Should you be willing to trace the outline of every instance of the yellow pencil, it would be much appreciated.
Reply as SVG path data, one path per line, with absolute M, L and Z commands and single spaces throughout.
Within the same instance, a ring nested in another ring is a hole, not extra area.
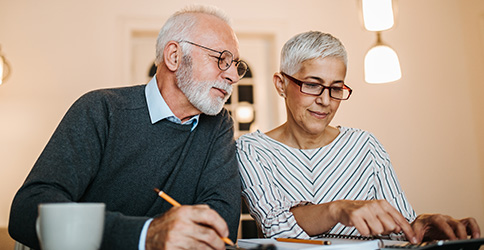
M 169 196 L 169 195 L 162 191 L 157 188 L 154 188 L 155 192 L 157 192 L 159 196 L 166 200 L 168 202 L 172 205 L 176 207 L 178 207 L 182 205 L 175 200 Z M 235 244 L 227 237 L 221 237 L 222 240 L 227 244 L 232 246 Z
M 286 242 L 303 243 L 310 244 L 327 245 L 331 245 L 331 243 L 330 241 L 322 240 L 312 240 L 306 239 L 288 238 L 276 238 L 277 241 Z
M 179 203 L 164 192 L 156 188 L 155 187 L 155 191 L 159 194 L 158 195 L 164 199 L 172 205 L 176 207 L 181 206 L 181 204 Z

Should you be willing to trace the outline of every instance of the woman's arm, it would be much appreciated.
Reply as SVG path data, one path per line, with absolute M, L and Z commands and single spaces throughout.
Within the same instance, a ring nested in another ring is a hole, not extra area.
M 239 172 L 242 183 L 242 194 L 247 202 L 250 209 L 250 212 L 260 226 L 261 230 L 265 237 L 291 237 L 310 238 L 305 232 L 297 223 L 290 209 L 295 206 L 309 203 L 306 201 L 290 201 L 283 195 L 281 190 L 277 187 L 276 182 L 273 177 L 272 168 L 274 159 L 268 154 L 267 149 L 263 149 L 255 148 L 251 140 L 243 137 L 237 141 L 237 158 L 239 165 Z

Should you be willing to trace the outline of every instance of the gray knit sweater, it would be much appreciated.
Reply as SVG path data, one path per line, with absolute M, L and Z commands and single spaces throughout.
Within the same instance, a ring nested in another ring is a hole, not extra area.
M 148 218 L 159 215 L 171 208 L 170 204 L 158 197 L 153 188 L 158 188 L 166 192 L 181 204 L 207 204 L 218 212 L 226 221 L 229 226 L 230 238 L 235 242 L 240 214 L 240 183 L 235 156 L 235 146 L 233 138 L 233 123 L 226 109 L 216 116 L 201 115 L 197 128 L 190 133 L 191 125 L 180 125 L 164 120 L 151 124 L 149 113 L 144 93 L 145 85 L 138 86 L 94 91 L 86 94 L 76 101 L 66 114 L 32 169 L 25 182 L 16 195 L 12 204 L 9 226 L 9 231 L 12 237 L 23 244 L 39 249 L 39 245 L 35 230 L 38 203 L 51 202 L 104 202 L 106 206 L 105 226 L 102 249 L 137 249 L 142 226 Z

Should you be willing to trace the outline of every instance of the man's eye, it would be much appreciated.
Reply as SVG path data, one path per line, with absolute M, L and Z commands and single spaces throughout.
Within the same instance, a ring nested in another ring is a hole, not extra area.
M 225 61 L 229 61 L 230 60 L 228 54 L 227 56 L 224 52 L 224 54 L 220 55 L 220 60 Z

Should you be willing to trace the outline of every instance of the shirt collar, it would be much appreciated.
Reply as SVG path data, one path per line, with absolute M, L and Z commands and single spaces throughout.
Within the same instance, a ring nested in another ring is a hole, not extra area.
M 200 115 L 196 115 L 187 121 L 182 123 L 180 119 L 174 115 L 170 108 L 166 103 L 159 90 L 155 75 L 145 87 L 145 95 L 148 107 L 151 123 L 154 124 L 164 119 L 167 119 L 172 122 L 180 124 L 192 124 L 192 132 L 198 124 L 199 118 Z

